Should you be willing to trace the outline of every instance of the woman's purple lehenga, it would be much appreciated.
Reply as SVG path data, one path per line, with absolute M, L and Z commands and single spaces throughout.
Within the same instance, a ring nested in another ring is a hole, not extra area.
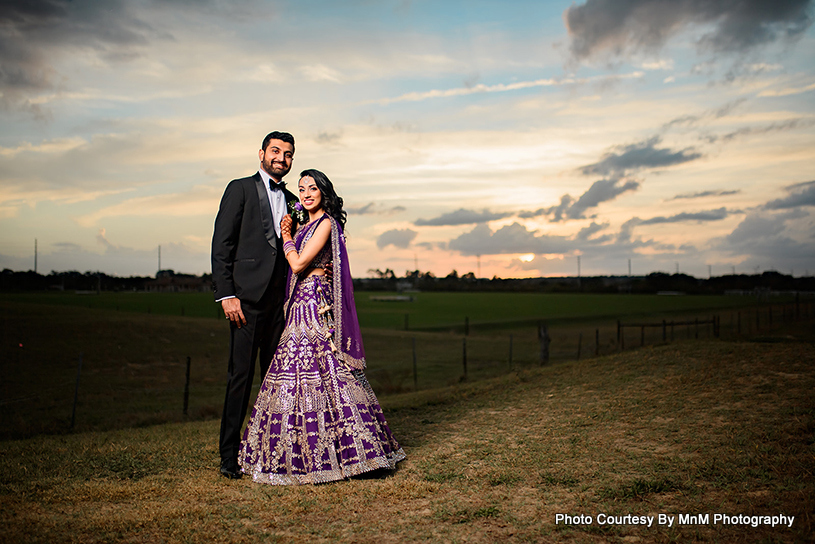
M 377 399 L 362 370 L 366 364 L 353 301 L 353 291 L 342 229 L 334 219 L 326 215 L 297 231 L 294 241 L 300 252 L 322 219 L 331 221 L 331 238 L 315 260 L 333 263 L 333 280 L 316 274 L 302 279 L 290 274 L 285 329 L 260 390 L 241 444 L 239 463 L 242 470 L 257 482 L 279 485 L 315 484 L 339 480 L 379 469 L 391 470 L 406 456 L 391 433 Z

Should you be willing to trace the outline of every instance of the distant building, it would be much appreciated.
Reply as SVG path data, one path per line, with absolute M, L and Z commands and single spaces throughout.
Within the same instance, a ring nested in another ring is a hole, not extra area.
M 172 270 L 161 270 L 156 275 L 156 279 L 147 281 L 144 288 L 149 292 L 207 292 L 211 290 L 211 277 L 208 275 L 198 276 L 187 274 L 177 274 Z

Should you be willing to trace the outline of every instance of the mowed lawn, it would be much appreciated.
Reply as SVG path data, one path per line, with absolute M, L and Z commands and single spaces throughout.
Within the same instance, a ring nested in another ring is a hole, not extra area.
M 389 423 L 409 457 L 391 476 L 301 487 L 271 487 L 244 480 L 228 481 L 217 475 L 217 421 L 201 421 L 0 442 L 0 529 L 3 542 L 79 543 L 110 542 L 479 542 L 811 542 L 815 537 L 812 515 L 815 511 L 814 452 L 815 412 L 815 353 L 810 322 L 763 338 L 763 342 L 726 342 L 713 340 L 654 347 L 543 368 L 520 369 L 494 379 L 387 397 L 383 402 Z M 598 514 L 648 516 L 710 513 L 708 524 L 662 525 L 600 525 Z M 713 515 L 794 516 L 792 527 L 714 523 Z M 558 513 L 593 517 L 591 525 L 556 523 Z
M 565 321 L 608 319 L 687 312 L 708 313 L 723 309 L 747 307 L 756 304 L 756 298 L 748 296 L 699 295 L 678 296 L 605 294 L 490 293 L 469 292 L 465 293 L 426 292 L 409 294 L 414 300 L 408 302 L 385 302 L 376 300 L 397 295 L 392 293 L 358 291 L 355 296 L 361 327 L 404 330 L 406 314 L 408 329 L 427 330 L 455 328 L 463 330 L 465 317 L 473 327 L 482 325 L 492 328 L 542 320 L 554 323 Z M 69 292 L 52 292 L 48 293 L 0 293 L 0 300 L 11 303 L 56 305 L 184 317 L 223 318 L 219 305 L 214 302 L 211 293 L 156 293 L 134 292 L 87 294 L 77 294 Z

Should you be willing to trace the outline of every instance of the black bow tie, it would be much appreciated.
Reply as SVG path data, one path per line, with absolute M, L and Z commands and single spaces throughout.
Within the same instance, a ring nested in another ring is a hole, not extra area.
M 275 183 L 274 180 L 270 179 L 269 182 L 269 186 L 272 191 L 276 190 L 280 190 L 282 191 L 285 187 L 286 183 L 282 181 L 278 183 Z

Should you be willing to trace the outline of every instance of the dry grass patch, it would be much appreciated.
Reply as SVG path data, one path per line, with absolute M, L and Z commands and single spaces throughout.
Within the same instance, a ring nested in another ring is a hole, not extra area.
M 282 488 L 222 479 L 217 472 L 217 422 L 190 422 L 104 432 L 34 438 L 0 443 L 0 527 L 4 541 L 15 542 L 477 542 L 649 542 L 704 541 L 801 542 L 814 538 L 811 513 L 815 511 L 813 469 L 815 418 L 815 353 L 810 343 L 703 343 L 661 347 L 541 369 L 526 370 L 488 381 L 387 398 L 387 418 L 409 456 L 394 475 L 315 486 Z M 793 528 L 708 525 L 662 526 L 600 526 L 596 514 L 716 513 L 796 516 Z M 592 515 L 593 525 L 555 525 L 557 513 Z

